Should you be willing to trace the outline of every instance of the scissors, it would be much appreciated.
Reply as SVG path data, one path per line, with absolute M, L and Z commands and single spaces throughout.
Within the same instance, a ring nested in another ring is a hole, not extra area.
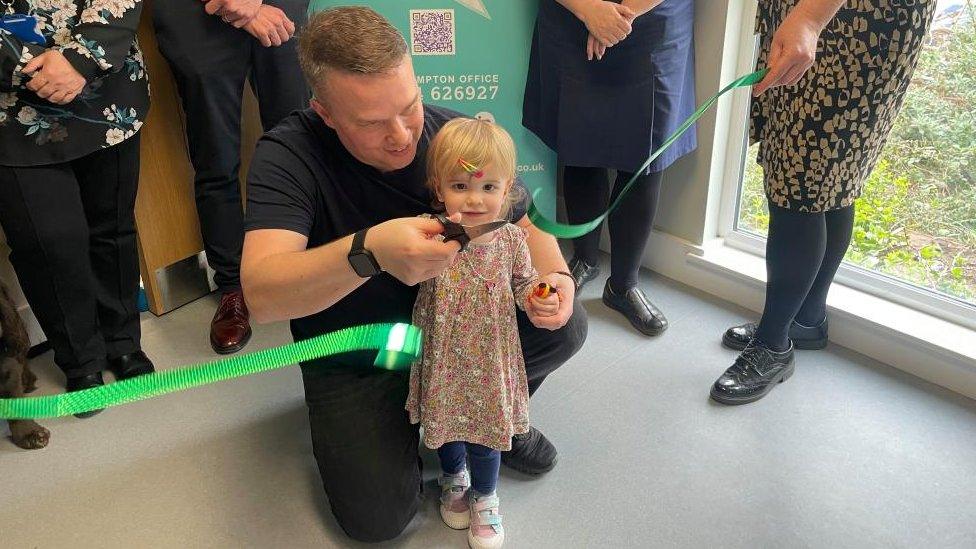
M 442 214 L 435 214 L 434 218 L 444 226 L 444 230 L 442 233 L 444 241 L 456 240 L 461 246 L 459 251 L 463 251 L 468 243 L 473 239 L 498 229 L 508 223 L 507 221 L 495 221 L 478 225 L 470 226 L 465 226 L 450 220 Z

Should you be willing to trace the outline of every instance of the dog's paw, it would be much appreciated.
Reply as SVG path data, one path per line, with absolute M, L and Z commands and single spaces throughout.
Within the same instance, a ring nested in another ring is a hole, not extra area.
M 32 421 L 17 421 L 22 425 L 11 425 L 11 437 L 13 441 L 18 447 L 29 450 L 34 449 L 41 449 L 48 445 L 50 438 L 50 431 L 47 429 Z

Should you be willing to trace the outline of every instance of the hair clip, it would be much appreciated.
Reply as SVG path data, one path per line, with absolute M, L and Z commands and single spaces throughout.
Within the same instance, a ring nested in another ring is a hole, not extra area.
M 458 158 L 458 163 L 461 167 L 463 169 L 474 177 L 479 178 L 483 177 L 484 172 L 474 165 L 466 161 L 462 158 Z

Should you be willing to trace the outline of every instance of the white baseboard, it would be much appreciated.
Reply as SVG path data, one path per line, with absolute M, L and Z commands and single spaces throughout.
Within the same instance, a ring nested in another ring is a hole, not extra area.
M 830 338 L 832 342 L 968 397 L 976 399 L 976 331 L 835 283 L 827 300 L 830 319 Z M 761 313 L 765 294 L 765 268 L 763 259 L 741 251 L 726 247 L 718 240 L 703 247 L 655 230 L 645 251 L 642 265 L 663 275 L 725 300 Z

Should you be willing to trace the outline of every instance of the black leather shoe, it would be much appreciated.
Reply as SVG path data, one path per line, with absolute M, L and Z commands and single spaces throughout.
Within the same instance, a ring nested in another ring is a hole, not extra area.
M 109 359 L 109 367 L 119 381 L 147 374 L 155 373 L 154 365 L 142 350 L 136 352 L 124 355 L 114 359 Z
M 818 326 L 810 327 L 804 326 L 794 321 L 790 324 L 789 337 L 796 349 L 805 350 L 818 350 L 826 347 L 828 340 L 828 327 L 826 317 Z M 725 347 L 735 350 L 744 350 L 755 334 L 758 327 L 757 323 L 748 323 L 730 328 L 723 335 L 722 342 Z
M 508 467 L 520 472 L 531 475 L 540 475 L 553 469 L 557 463 L 558 457 L 557 451 L 544 435 L 534 427 L 530 427 L 527 433 L 516 435 L 512 438 L 512 450 L 501 452 L 501 461 Z
M 617 293 L 612 289 L 608 279 L 604 289 L 603 301 L 607 306 L 622 313 L 637 330 L 649 336 L 657 336 L 668 328 L 668 320 L 660 310 L 650 302 L 641 289 L 635 286 L 622 294 Z
M 74 392 L 104 385 L 103 377 L 100 371 L 95 373 L 82 376 L 67 379 L 66 388 L 66 392 Z M 75 417 L 83 419 L 91 417 L 101 412 L 103 409 L 92 410 L 92 411 L 75 414 Z
M 787 380 L 794 373 L 794 356 L 792 344 L 788 350 L 781 352 L 773 351 L 758 339 L 754 339 L 742 352 L 731 367 L 726 370 L 714 383 L 710 393 L 711 398 L 720 403 L 731 405 L 745 404 L 761 399 L 779 383 Z
M 576 291 L 579 292 L 586 283 L 593 280 L 600 274 L 600 268 L 596 265 L 592 265 L 581 259 L 574 257 L 569 263 L 570 272 L 576 281 Z

